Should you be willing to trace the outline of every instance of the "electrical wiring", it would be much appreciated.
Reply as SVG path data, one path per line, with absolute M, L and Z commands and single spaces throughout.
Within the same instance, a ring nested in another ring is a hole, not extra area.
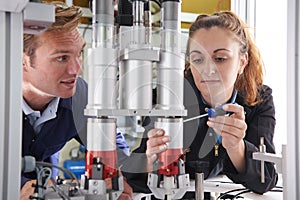
M 70 178 L 71 176 L 71 180 L 70 184 L 72 184 L 73 181 L 75 181 L 73 184 L 75 183 L 75 188 L 76 192 L 79 192 L 79 194 L 81 193 L 79 189 L 78 189 L 80 186 L 80 184 L 76 176 L 70 171 L 62 167 L 57 166 L 51 163 L 36 161 L 36 165 L 37 177 L 38 183 L 41 183 L 38 181 L 45 181 L 43 186 L 41 187 L 38 186 L 41 192 L 39 194 L 40 198 L 44 196 L 44 191 L 47 187 L 49 180 L 51 180 L 52 184 L 49 188 L 52 188 L 54 192 L 55 192 L 61 197 L 64 199 L 68 200 L 70 199 L 68 195 L 60 186 L 61 185 L 57 185 L 55 180 L 52 177 L 52 172 L 51 167 L 52 167 L 56 168 L 69 175 Z M 47 175 L 47 178 L 42 178 L 46 176 L 44 175 Z
M 36 161 L 36 165 L 39 166 L 53 167 L 58 169 L 69 175 L 70 178 L 71 176 L 71 182 L 75 180 L 75 182 L 77 185 L 78 187 L 80 184 L 76 176 L 70 171 L 62 167 L 60 167 L 50 163 L 38 161 Z
M 35 169 L 37 176 L 37 181 L 36 185 L 32 185 L 35 187 L 35 194 L 30 196 L 30 199 L 43 199 L 44 195 L 44 191 L 47 187 L 48 182 L 51 178 L 52 174 L 52 172 L 51 168 L 47 167 L 42 168 L 36 167 Z
M 219 200 L 224 198 L 225 197 L 227 198 L 225 199 L 229 199 L 233 200 L 241 197 L 240 195 L 242 194 L 249 193 L 252 191 L 246 188 L 237 188 L 239 189 L 234 189 L 221 194 L 222 195 L 218 196 L 216 200 Z M 283 192 L 282 187 L 276 186 L 275 189 L 270 190 L 269 192 Z M 229 194 L 234 192 L 240 192 L 236 194 Z
M 231 193 L 235 192 L 249 190 L 245 188 L 237 188 L 239 189 L 235 189 L 225 192 L 226 193 L 222 193 L 222 195 L 218 196 L 216 200 L 219 200 L 228 195 Z
M 241 198 L 241 196 L 239 195 L 251 192 L 252 191 L 248 189 L 246 190 L 245 190 L 234 195 L 232 199 L 230 200 L 238 199 L 236 198 Z M 243 197 L 242 196 L 242 198 L 243 198 Z

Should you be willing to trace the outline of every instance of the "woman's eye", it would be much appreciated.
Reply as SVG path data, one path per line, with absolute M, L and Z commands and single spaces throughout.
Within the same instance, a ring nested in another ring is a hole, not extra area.
M 201 58 L 194 58 L 193 60 L 192 58 L 192 63 L 195 64 L 199 64 L 203 62 L 203 59 Z
M 216 57 L 213 59 L 217 62 L 222 62 L 226 60 L 226 58 L 222 57 Z
M 62 62 L 67 61 L 68 57 L 69 56 L 59 56 L 61 57 L 57 57 L 56 60 L 60 62 Z

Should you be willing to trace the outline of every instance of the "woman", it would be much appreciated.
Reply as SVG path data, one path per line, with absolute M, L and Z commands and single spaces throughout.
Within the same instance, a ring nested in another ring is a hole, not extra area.
M 275 124 L 275 112 L 271 90 L 268 86 L 263 85 L 263 64 L 258 50 L 252 40 L 249 33 L 248 27 L 233 12 L 221 12 L 210 15 L 200 15 L 191 26 L 189 32 L 189 38 L 187 51 L 188 59 L 185 70 L 185 74 L 196 93 L 199 98 L 200 113 L 205 113 L 205 107 L 214 107 L 228 102 L 230 103 L 221 107 L 226 111 L 233 113 L 229 116 L 218 116 L 214 118 L 202 118 L 198 126 L 205 126 L 204 122 L 216 132 L 222 136 L 222 140 L 218 150 L 218 156 L 213 155 L 215 150 L 202 157 L 204 165 L 200 168 L 209 168 L 204 170 L 206 177 L 217 175 L 218 173 L 223 172 L 235 182 L 241 183 L 248 188 L 258 193 L 263 193 L 269 190 L 275 186 L 277 179 L 277 175 L 273 165 L 269 163 L 265 164 L 266 173 L 265 183 L 261 183 L 260 178 L 260 162 L 252 159 L 252 152 L 259 151 L 260 137 L 264 137 L 267 152 L 274 153 L 273 137 Z M 159 130 L 153 129 L 148 133 L 149 137 L 147 144 L 147 157 L 152 161 L 156 159 L 156 153 L 162 152 L 166 148 L 165 141 L 169 141 L 169 136 L 152 136 Z M 201 129 L 196 136 L 190 147 L 190 152 L 186 154 L 186 168 L 192 177 L 197 167 L 194 161 L 200 160 L 198 152 L 204 139 L 199 135 L 208 132 Z M 237 96 L 234 103 L 231 103 L 233 94 L 237 90 Z
M 197 120 L 197 129 L 184 130 L 185 143 L 188 148 L 185 165 L 187 171 L 193 179 L 196 172 L 204 172 L 206 178 L 215 176 L 221 173 L 226 174 L 233 182 L 240 183 L 249 189 L 260 194 L 272 189 L 277 183 L 277 175 L 273 163 L 265 163 L 265 182 L 261 184 L 260 169 L 260 161 L 252 160 L 252 153 L 259 151 L 260 138 L 263 137 L 267 152 L 275 153 L 273 138 L 275 123 L 275 110 L 272 95 L 272 90 L 267 86 L 263 84 L 263 64 L 258 50 L 252 40 L 247 26 L 233 12 L 218 12 L 211 15 L 200 15 L 190 27 L 187 51 L 187 60 L 185 71 L 185 76 L 197 97 L 197 105 L 191 106 L 185 104 L 189 115 L 197 110 L 196 115 L 206 113 L 206 109 L 220 107 L 229 114 L 210 118 L 205 117 Z M 153 129 L 148 132 L 148 139 L 146 147 L 146 153 L 149 167 L 157 158 L 157 154 L 165 151 L 170 138 L 164 134 L 164 130 Z

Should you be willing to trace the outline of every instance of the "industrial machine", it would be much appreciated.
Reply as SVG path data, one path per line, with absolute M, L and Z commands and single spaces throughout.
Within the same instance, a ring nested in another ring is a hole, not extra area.
M 113 116 L 158 116 L 156 127 L 165 129 L 171 138 L 180 138 L 169 145 L 167 151 L 160 156 L 157 164 L 158 174 L 150 174 L 148 185 L 156 197 L 161 198 L 166 196 L 170 199 L 179 198 L 184 195 L 186 189 L 189 184 L 189 177 L 184 171 L 184 165 L 182 161 L 182 144 L 181 144 L 183 116 L 187 114 L 183 106 L 183 67 L 184 57 L 180 53 L 179 21 L 180 11 L 180 0 L 161 0 L 161 45 L 159 49 L 150 46 L 151 32 L 148 0 L 119 1 L 118 36 L 114 25 L 113 0 L 93 0 L 93 45 L 89 53 L 90 83 L 88 103 L 85 113 L 89 118 L 88 123 L 87 165 L 81 188 L 77 183 L 59 186 L 56 191 L 47 191 L 43 192 L 41 187 L 37 193 L 45 199 L 117 199 L 123 189 L 122 177 L 116 168 L 116 150 L 115 146 L 116 120 Z M 22 73 L 21 69 L 22 61 L 22 32 L 40 33 L 49 26 L 54 19 L 54 11 L 52 6 L 20 0 L 0 1 L 0 53 L 1 72 L 0 103 L 1 108 L 0 123 L 0 162 L 0 195 L 1 199 L 19 199 L 20 178 L 21 160 L 15 159 L 21 155 L 21 87 Z M 286 163 L 296 163 L 286 166 L 287 178 L 284 199 L 299 199 L 299 180 L 295 178 L 295 174 L 299 174 L 299 148 L 296 148 L 299 142 L 297 121 L 299 117 L 297 79 L 296 66 L 299 62 L 297 55 L 299 44 L 299 16 L 296 11 L 299 10 L 299 2 L 292 0 L 289 4 L 289 30 L 288 53 L 290 62 L 288 66 L 290 107 L 288 143 L 286 155 Z M 44 177 L 49 177 L 50 172 L 48 164 L 29 160 L 32 165 L 21 170 L 33 170 L 37 167 Z M 152 106 L 152 79 L 153 63 L 157 63 L 157 105 Z M 263 153 L 254 155 L 257 159 L 264 161 L 275 161 Z M 112 179 L 112 188 L 106 188 L 105 179 Z M 95 139 L 102 143 L 94 143 Z
M 161 10 L 161 48 L 151 46 L 151 25 L 150 0 L 119 0 L 117 21 L 118 30 L 115 26 L 114 11 L 114 0 L 92 0 L 92 6 L 93 17 L 92 24 L 92 47 L 88 51 L 88 63 L 89 79 L 88 104 L 85 110 L 85 114 L 88 118 L 87 131 L 87 137 L 86 170 L 81 179 L 81 186 L 56 183 L 55 191 L 42 193 L 38 187 L 35 198 L 53 199 L 66 198 L 62 194 L 68 193 L 70 199 L 82 199 L 83 195 L 87 199 L 117 199 L 123 191 L 123 179 L 116 166 L 117 159 L 116 148 L 116 116 L 130 117 L 135 116 L 158 116 L 155 128 L 163 128 L 173 140 L 168 146 L 167 151 L 160 155 L 158 166 L 158 174 L 149 174 L 149 186 L 156 197 L 162 199 L 166 196 L 170 199 L 180 199 L 189 186 L 189 175 L 185 174 L 183 158 L 183 116 L 188 115 L 183 105 L 183 82 L 184 56 L 181 52 L 180 15 L 181 11 L 181 0 L 160 0 Z M 152 75 L 155 69 L 157 74 L 157 94 L 156 105 L 152 105 L 153 95 L 152 91 L 154 82 Z M 49 172 L 41 168 L 35 169 L 49 178 Z M 112 182 L 111 187 L 107 188 L 107 181 Z M 36 163 L 41 167 L 45 163 Z M 152 67 L 155 62 L 158 68 Z M 165 182 L 163 186 L 159 186 L 161 182 Z M 158 175 L 164 179 L 157 179 Z M 41 178 L 42 182 L 47 178 Z M 44 181 L 38 185 L 44 185 Z
M 88 125 L 87 149 L 89 158 L 87 162 L 88 178 L 89 183 L 102 178 L 94 175 L 95 167 L 101 164 L 104 174 L 110 174 L 109 179 L 117 176 L 115 165 L 115 147 L 116 119 L 110 116 L 158 116 L 155 127 L 165 129 L 171 138 L 177 138 L 170 143 L 166 152 L 161 155 L 158 173 L 164 176 L 164 187 L 158 186 L 161 180 L 157 179 L 157 174 L 149 175 L 149 186 L 156 197 L 164 199 L 165 194 L 174 200 L 182 197 L 189 185 L 189 177 L 185 173 L 182 159 L 183 153 L 183 121 L 181 117 L 187 114 L 183 104 L 183 77 L 184 57 L 181 53 L 180 28 L 180 21 L 181 5 L 179 0 L 173 0 L 161 1 L 161 47 L 157 48 L 151 46 L 151 19 L 149 7 L 149 1 L 143 0 L 119 1 L 117 22 L 119 27 L 117 36 L 115 36 L 113 14 L 113 1 L 102 0 L 93 2 L 93 48 L 89 50 L 89 91 L 88 104 L 85 113 L 89 118 Z M 153 63 L 157 63 L 157 94 L 156 105 L 152 105 Z M 102 141 L 96 145 L 95 141 Z

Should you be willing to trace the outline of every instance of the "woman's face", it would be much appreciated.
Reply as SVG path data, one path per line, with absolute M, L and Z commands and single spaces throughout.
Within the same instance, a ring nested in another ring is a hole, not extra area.
M 239 53 L 240 45 L 233 37 L 230 32 L 229 32 L 224 29 L 216 27 L 206 29 L 202 28 L 196 31 L 190 41 L 189 57 L 191 70 L 193 76 L 197 87 L 200 91 L 204 99 L 210 104 L 214 106 L 224 103 L 229 100 L 232 94 L 237 76 L 242 73 L 244 68 L 247 63 L 248 58 L 247 54 L 242 55 Z

